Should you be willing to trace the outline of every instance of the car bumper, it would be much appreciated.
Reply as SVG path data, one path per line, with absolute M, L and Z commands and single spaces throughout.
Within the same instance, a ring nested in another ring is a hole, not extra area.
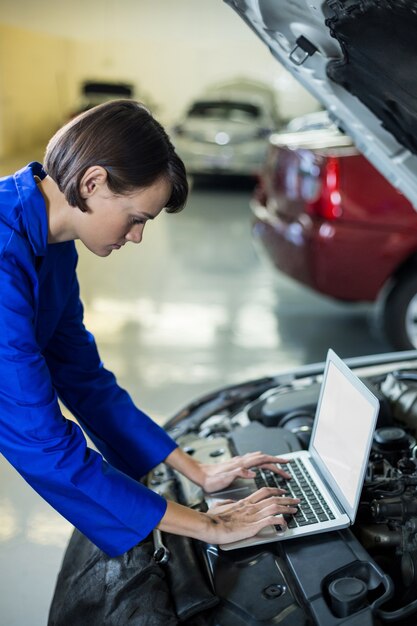
M 188 173 L 196 175 L 201 174 L 213 174 L 256 176 L 259 172 L 266 154 L 267 146 L 266 141 L 258 142 L 251 142 L 243 144 L 235 145 L 220 146 L 216 144 L 194 143 L 183 142 L 176 140 L 175 143 L 177 151 L 184 162 Z
M 398 248 L 398 233 L 376 229 L 370 225 L 366 229 L 362 223 L 359 229 L 355 224 L 349 223 L 313 220 L 306 214 L 302 214 L 299 220 L 287 222 L 275 215 L 271 215 L 264 207 L 254 201 L 251 206 L 255 216 L 253 231 L 255 240 L 259 241 L 277 269 L 292 278 L 318 292 L 339 300 L 356 302 L 363 301 L 374 301 L 385 283 L 399 265 Z M 401 237 L 405 258 L 407 258 L 406 232 Z M 396 235 L 396 244 L 392 239 Z

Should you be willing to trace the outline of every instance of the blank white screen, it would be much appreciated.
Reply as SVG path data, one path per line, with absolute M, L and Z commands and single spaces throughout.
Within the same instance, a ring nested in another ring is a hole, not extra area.
M 362 487 L 361 480 L 361 470 L 368 459 L 364 458 L 373 424 L 375 409 L 371 403 L 334 364 L 330 361 L 319 412 L 313 445 L 330 473 L 340 488 L 350 506 L 354 506 L 358 489 Z

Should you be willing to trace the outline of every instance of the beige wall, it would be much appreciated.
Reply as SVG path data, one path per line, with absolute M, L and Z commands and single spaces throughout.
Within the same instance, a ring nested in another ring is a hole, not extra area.
M 71 65 L 73 43 L 66 39 L 32 32 L 28 30 L 9 26 L 0 25 L 0 156 L 12 154 L 45 141 L 62 121 L 62 111 L 68 107 L 70 101 Z

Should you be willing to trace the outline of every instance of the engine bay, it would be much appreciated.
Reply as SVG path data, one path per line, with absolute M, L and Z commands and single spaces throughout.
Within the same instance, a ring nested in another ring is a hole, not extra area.
M 383 362 L 375 357 L 352 368 L 380 400 L 380 410 L 355 524 L 349 529 L 225 552 L 217 546 L 181 538 L 180 545 L 167 535 L 161 538 L 162 554 L 167 550 L 173 583 L 175 567 L 185 570 L 179 578 L 195 588 L 205 588 L 201 623 L 226 626 L 269 624 L 326 626 L 336 624 L 365 626 L 393 622 L 402 626 L 416 625 L 417 616 L 417 364 L 408 353 L 399 353 Z M 227 388 L 206 396 L 179 412 L 165 427 L 187 453 L 204 462 L 214 462 L 256 450 L 272 454 L 290 452 L 308 447 L 318 399 L 323 368 L 320 364 L 301 368 L 294 372 Z M 160 464 L 148 477 L 149 486 L 165 496 L 198 510 L 206 510 L 205 493 L 192 482 Z M 183 617 L 185 622 L 190 608 L 187 604 Z M 349 437 L 349 423 L 345 434 Z M 181 617 L 181 606 L 176 611 Z

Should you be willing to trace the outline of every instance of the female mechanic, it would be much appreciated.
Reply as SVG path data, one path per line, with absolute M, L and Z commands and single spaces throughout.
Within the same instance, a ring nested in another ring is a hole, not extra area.
M 0 179 L 0 329 L 0 450 L 26 481 L 51 505 L 110 557 L 120 555 L 145 538 L 153 528 L 216 543 L 225 543 L 252 536 L 268 524 L 277 523 L 276 514 L 295 511 L 295 501 L 276 489 L 264 489 L 237 504 L 233 502 L 205 514 L 163 499 L 138 481 L 163 460 L 209 492 L 228 486 L 235 477 L 253 477 L 252 466 L 271 466 L 276 472 L 287 475 L 270 464 L 277 459 L 258 452 L 218 464 L 201 464 L 183 452 L 169 436 L 137 407 L 100 360 L 94 339 L 83 325 L 83 310 L 76 273 L 77 255 L 74 240 L 79 240 L 94 254 L 105 257 L 129 242 L 140 243 L 147 222 L 157 217 L 163 208 L 174 214 L 184 206 L 188 190 L 184 167 L 162 127 L 141 104 L 126 99 L 97 106 L 70 121 L 53 136 L 46 149 L 44 164 L 31 163 L 13 175 Z M 80 423 L 66 420 L 59 409 L 58 397 Z M 81 428 L 88 434 L 99 452 L 88 447 Z

